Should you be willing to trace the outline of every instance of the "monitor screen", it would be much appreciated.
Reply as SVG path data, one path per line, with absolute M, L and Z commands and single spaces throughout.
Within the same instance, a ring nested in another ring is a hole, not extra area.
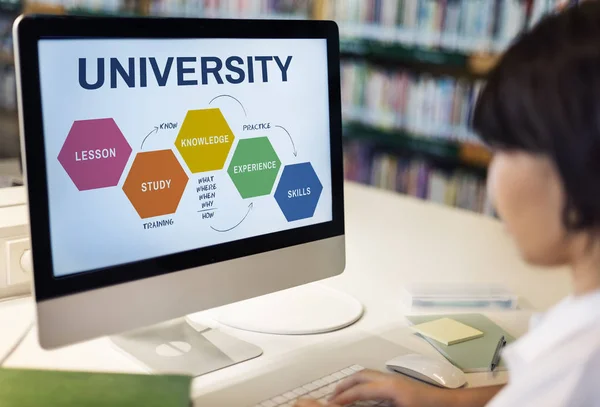
M 47 38 L 38 41 L 40 82 L 48 193 L 51 253 L 55 277 L 65 276 L 332 221 L 332 200 L 327 49 L 326 39 L 123 39 Z

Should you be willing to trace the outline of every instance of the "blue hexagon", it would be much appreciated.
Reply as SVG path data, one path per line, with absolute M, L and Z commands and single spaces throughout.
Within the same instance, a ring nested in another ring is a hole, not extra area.
M 323 188 L 311 164 L 308 162 L 298 164 L 286 165 L 283 170 L 280 180 L 275 193 L 275 198 L 288 222 L 312 217 L 316 208 L 318 202 Z

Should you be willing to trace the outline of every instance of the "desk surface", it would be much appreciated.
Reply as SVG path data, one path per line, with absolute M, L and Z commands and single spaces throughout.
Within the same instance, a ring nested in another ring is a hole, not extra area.
M 286 360 L 292 363 L 302 361 L 302 353 L 310 346 L 327 346 L 336 342 L 346 341 L 356 335 L 378 335 L 393 329 L 406 329 L 400 344 L 414 351 L 435 354 L 432 348 L 409 332 L 403 315 L 407 313 L 400 302 L 399 293 L 404 284 L 411 282 L 488 282 L 501 283 L 512 289 L 521 297 L 524 310 L 488 313 L 490 317 L 516 336 L 524 334 L 532 309 L 544 310 L 565 296 L 571 287 L 566 270 L 539 270 L 523 264 L 499 221 L 472 213 L 445 207 L 354 184 L 346 184 L 346 217 L 347 267 L 344 274 L 321 283 L 352 294 L 366 306 L 365 316 L 355 325 L 334 333 L 309 336 L 281 336 L 252 333 L 221 327 L 226 332 L 260 346 L 265 355 L 254 360 L 197 378 L 194 382 L 193 393 L 197 396 L 257 375 L 273 364 Z M 133 372 L 143 371 L 139 365 L 112 347 L 108 339 L 103 338 L 53 351 L 43 351 L 37 343 L 36 333 L 32 331 L 8 362 L 6 366 L 38 368 Z M 4 352 L 33 318 L 33 305 L 30 298 L 0 302 L 0 354 Z M 482 385 L 506 381 L 506 374 L 500 374 L 493 378 L 484 373 L 469 376 L 470 385 Z M 194 315 L 194 319 L 213 327 L 218 326 L 207 311 Z

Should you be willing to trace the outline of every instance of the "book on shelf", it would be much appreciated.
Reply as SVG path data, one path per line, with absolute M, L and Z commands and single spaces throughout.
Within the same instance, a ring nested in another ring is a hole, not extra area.
M 151 0 L 150 13 L 154 15 L 195 17 L 214 18 L 299 18 L 306 19 L 311 17 L 310 1 L 305 0 L 197 0 Z
M 425 47 L 439 47 L 466 52 L 499 52 L 526 26 L 527 5 L 525 0 L 330 0 L 321 18 L 339 21 L 342 36 L 347 38 L 364 39 L 407 44 Z
M 44 9 L 50 10 L 54 8 L 57 10 L 73 10 L 83 12 L 106 12 L 110 13 L 127 12 L 132 12 L 136 11 L 132 8 L 133 2 L 128 2 L 124 0 L 43 0 L 26 3 L 31 7 L 30 12 L 38 12 L 43 13 L 48 12 Z M 36 7 L 40 9 L 42 11 L 36 11 Z
M 497 8 L 499 19 L 498 17 L 496 46 L 498 50 L 506 49 L 507 46 L 514 40 L 527 24 L 526 15 L 523 9 L 523 0 L 504 0 Z
M 471 81 L 445 76 L 438 77 L 425 73 L 417 73 L 401 69 L 387 69 L 361 62 L 345 61 L 342 65 L 341 73 L 343 114 L 346 121 L 356 122 L 383 129 L 396 129 L 427 138 L 440 138 L 462 142 L 479 143 L 478 139 L 468 128 L 475 102 L 482 87 L 483 81 Z
M 433 171 L 429 178 L 429 199 L 434 202 L 442 204 L 446 204 L 446 199 L 445 192 L 446 194 L 447 181 L 443 175 L 439 172 Z
M 532 27 L 540 21 L 544 16 L 558 12 L 562 10 L 567 7 L 577 5 L 585 0 L 533 0 L 532 14 L 529 23 L 529 27 Z
M 5 32 L 6 36 L 0 41 L 0 110 L 7 111 L 16 111 L 16 76 L 13 55 L 12 32 L 11 28 L 15 16 L 0 16 L 0 31 Z M 16 112 L 14 118 L 16 121 Z
M 418 198 L 442 204 L 465 209 L 493 216 L 492 206 L 487 197 L 484 177 L 472 174 L 464 170 L 452 170 L 438 167 L 436 163 L 424 159 L 401 156 L 388 152 L 383 152 L 376 149 L 368 143 L 357 141 L 345 142 L 344 155 L 344 172 L 347 179 L 402 193 Z

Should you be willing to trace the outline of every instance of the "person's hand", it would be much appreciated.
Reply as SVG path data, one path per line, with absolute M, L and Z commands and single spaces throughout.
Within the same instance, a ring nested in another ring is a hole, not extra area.
M 437 405 L 445 405 L 444 400 L 449 396 L 448 391 L 396 374 L 388 374 L 370 370 L 365 370 L 355 374 L 338 385 L 331 399 L 331 405 L 344 406 L 357 401 L 380 400 L 390 401 L 395 407 L 423 407 Z M 300 407 L 316 407 L 320 404 L 305 404 Z
M 323 404 L 315 400 L 309 399 L 299 399 L 294 406 L 295 407 L 323 407 Z M 327 404 L 327 407 L 341 407 L 336 405 L 331 404 Z
M 348 405 L 358 401 L 367 401 L 378 400 L 385 401 L 396 407 L 404 407 L 475 406 L 484 407 L 504 386 L 493 386 L 462 390 L 454 390 L 444 389 L 420 382 L 398 374 L 389 374 L 368 370 L 364 370 L 348 378 L 338 386 L 326 407 L 339 407 Z M 300 400 L 294 407 L 324 407 L 319 401 L 308 400 Z

